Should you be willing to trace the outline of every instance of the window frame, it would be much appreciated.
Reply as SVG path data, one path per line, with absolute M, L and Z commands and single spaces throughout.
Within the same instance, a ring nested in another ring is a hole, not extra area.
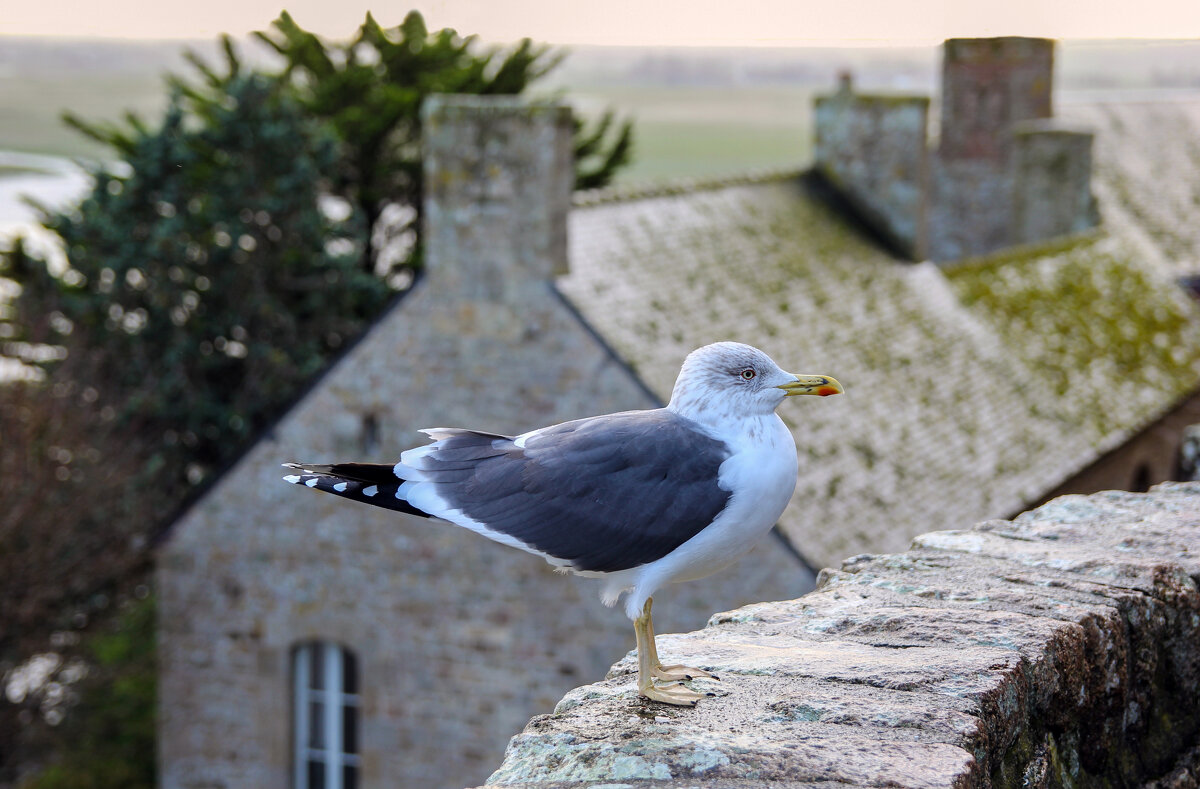
M 349 767 L 354 773 L 354 786 L 361 785 L 360 729 L 361 725 L 361 680 L 358 674 L 358 660 L 354 653 L 337 643 L 330 641 L 309 641 L 293 647 L 291 660 L 292 722 L 292 785 L 294 789 L 315 789 L 309 782 L 309 763 L 323 764 L 323 789 L 345 789 L 344 770 Z M 313 745 L 314 728 L 311 714 L 314 704 L 319 704 L 322 718 L 319 729 L 322 741 L 320 747 Z M 319 653 L 321 670 L 320 688 L 312 687 L 312 663 Z M 356 685 L 355 692 L 346 692 L 345 681 L 347 662 L 351 666 Z M 347 731 L 345 710 L 354 709 L 351 725 L 355 731 Z M 355 753 L 346 751 L 347 739 L 354 748 Z

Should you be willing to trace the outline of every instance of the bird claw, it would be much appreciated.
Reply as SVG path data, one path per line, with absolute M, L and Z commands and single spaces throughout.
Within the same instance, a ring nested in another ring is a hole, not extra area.
M 677 682 L 687 681 L 701 678 L 705 678 L 720 681 L 718 676 L 702 669 L 680 665 L 664 666 L 660 665 L 651 669 L 652 676 L 659 679 Z
M 695 707 L 700 699 L 706 695 L 690 690 L 677 682 L 673 682 L 668 685 L 656 685 L 652 683 L 646 687 L 639 688 L 639 695 L 650 700 L 677 706 Z

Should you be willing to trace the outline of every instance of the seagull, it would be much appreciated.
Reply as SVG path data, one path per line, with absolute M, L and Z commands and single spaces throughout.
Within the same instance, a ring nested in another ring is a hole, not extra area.
M 448 521 L 492 540 L 542 557 L 559 571 L 602 580 L 601 600 L 611 608 L 624 593 L 624 612 L 635 623 L 639 696 L 667 704 L 692 707 L 704 696 L 683 684 L 697 678 L 719 679 L 709 671 L 680 665 L 664 666 L 658 657 L 651 615 L 652 595 L 667 584 L 703 578 L 732 562 L 772 528 L 790 500 L 798 478 L 794 437 L 775 411 L 787 396 L 832 395 L 844 390 L 831 376 L 785 373 L 765 352 L 741 343 L 721 342 L 699 348 L 686 357 L 666 407 L 595 416 L 553 425 L 514 436 L 457 428 L 423 429 L 433 442 L 402 452 L 398 463 L 283 464 L 296 472 L 282 478 L 288 482 L 412 515 Z

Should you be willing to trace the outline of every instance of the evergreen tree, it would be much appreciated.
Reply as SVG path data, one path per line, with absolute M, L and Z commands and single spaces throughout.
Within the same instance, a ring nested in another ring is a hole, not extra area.
M 219 99 L 198 103 L 177 92 L 156 129 L 132 119 L 118 127 L 85 129 L 117 150 L 123 166 L 97 168 L 93 192 L 77 207 L 44 216 L 44 224 L 62 238 L 71 268 L 59 273 L 18 245 L 0 260 L 0 273 L 19 282 L 22 290 L 6 310 L 4 351 L 18 355 L 49 346 L 62 349 L 43 365 L 45 380 L 0 385 L 0 468 L 8 484 L 0 519 L 0 674 L 53 645 L 67 655 L 72 645 L 55 634 L 73 632 L 144 579 L 152 536 L 203 477 L 236 455 L 349 338 L 356 336 L 392 295 L 387 286 L 358 265 L 366 233 L 357 215 L 335 224 L 321 209 L 323 174 L 332 171 L 337 142 L 274 79 L 232 71 L 220 86 Z M 45 700 L 31 696 L 25 704 L 0 708 L 0 754 L 13 754 L 23 711 L 44 714 Z
M 270 31 L 255 34 L 283 58 L 286 65 L 280 77 L 286 80 L 306 108 L 315 116 L 331 123 L 342 146 L 334 182 L 335 190 L 357 205 L 377 239 L 364 263 L 370 269 L 384 275 L 394 262 L 411 266 L 416 260 L 384 261 L 378 256 L 384 246 L 399 235 L 414 238 L 420 227 L 422 180 L 420 106 L 431 93 L 518 95 L 560 63 L 561 57 L 527 39 L 508 50 L 482 49 L 473 36 L 461 37 L 452 28 L 429 33 L 421 15 L 413 10 L 397 28 L 383 29 L 369 13 L 353 39 L 332 44 L 299 27 L 286 11 L 274 22 Z M 632 152 L 632 127 L 628 121 L 615 128 L 612 113 L 607 113 L 590 129 L 576 121 L 576 188 L 594 188 L 606 185 L 620 168 L 629 162 Z M 397 209 L 391 222 L 379 223 L 389 205 Z

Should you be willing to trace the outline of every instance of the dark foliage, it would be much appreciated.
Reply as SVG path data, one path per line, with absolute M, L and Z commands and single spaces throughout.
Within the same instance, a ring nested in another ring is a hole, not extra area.
M 332 125 L 342 146 L 333 185 L 336 191 L 354 203 L 376 233 L 376 243 L 364 263 L 369 269 L 385 275 L 392 264 L 413 265 L 412 258 L 381 262 L 379 252 L 398 236 L 410 235 L 420 227 L 422 184 L 420 106 L 426 97 L 435 93 L 498 95 L 519 94 L 558 64 L 561 57 L 527 39 L 508 50 L 482 50 L 473 36 L 461 37 L 451 28 L 429 33 L 421 15 L 414 11 L 397 28 L 383 29 L 369 13 L 354 38 L 332 44 L 300 28 L 285 11 L 268 31 L 255 34 L 283 58 L 286 66 L 280 77 L 286 80 L 308 111 Z M 616 172 L 629 161 L 632 151 L 632 128 L 628 121 L 615 128 L 610 112 L 588 130 L 582 122 L 576 124 L 577 188 L 595 188 L 609 183 Z M 378 221 L 390 205 L 398 208 L 395 219 L 382 223 Z
M 50 687 L 62 687 L 63 674 L 82 673 L 68 687 L 77 701 L 71 715 L 66 716 L 57 735 L 69 743 L 71 747 L 55 749 L 55 755 L 36 777 L 26 785 L 26 789 L 152 789 L 156 786 L 154 769 L 156 702 L 155 620 L 153 598 L 127 600 L 116 615 L 85 637 L 78 661 L 65 665 Z

